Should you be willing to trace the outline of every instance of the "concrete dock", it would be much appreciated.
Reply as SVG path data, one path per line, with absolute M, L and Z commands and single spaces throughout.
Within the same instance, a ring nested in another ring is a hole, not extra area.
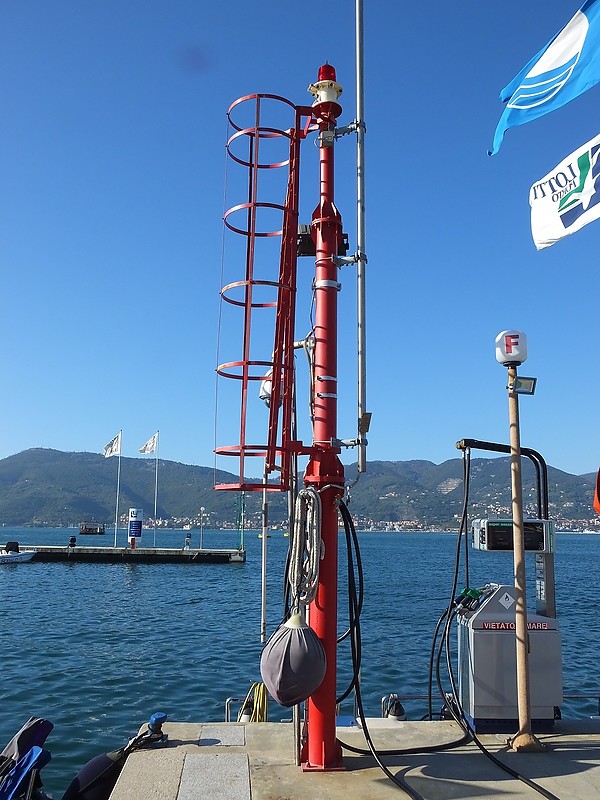
M 156 563 L 198 564 L 205 563 L 244 563 L 246 559 L 246 551 L 242 549 L 207 549 L 183 548 L 179 549 L 171 548 L 140 548 L 97 546 L 69 546 L 30 545 L 22 548 L 37 551 L 31 562 L 77 562 L 100 563 Z
M 166 723 L 163 729 L 169 736 L 167 747 L 131 753 L 109 800 L 310 800 L 395 800 L 406 795 L 386 777 L 371 755 L 358 755 L 344 749 L 344 770 L 332 772 L 304 772 L 295 762 L 293 727 L 291 723 Z M 512 769 L 535 783 L 560 800 L 585 800 L 600 797 L 600 719 L 572 721 L 559 720 L 552 734 L 539 734 L 537 738 L 547 746 L 547 752 L 534 754 L 516 753 L 507 748 L 507 734 L 487 734 L 479 737 L 486 749 Z M 526 783 L 508 774 L 490 760 L 471 742 L 446 751 L 402 756 L 381 755 L 381 759 L 393 774 L 406 782 L 415 794 L 409 796 L 431 800 L 462 798 L 470 800 L 529 800 L 540 795 Z M 461 732 L 455 722 L 393 722 L 389 720 L 369 720 L 369 728 L 376 750 L 381 751 L 429 746 L 459 740 Z M 358 726 L 338 728 L 338 739 L 357 748 L 366 748 L 364 735 Z

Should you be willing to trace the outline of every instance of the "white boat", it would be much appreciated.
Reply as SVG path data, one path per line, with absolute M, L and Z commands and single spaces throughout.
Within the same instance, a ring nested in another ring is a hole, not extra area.
M 35 554 L 36 550 L 20 550 L 17 542 L 8 542 L 6 546 L 0 551 L 0 564 L 18 563 L 30 561 Z

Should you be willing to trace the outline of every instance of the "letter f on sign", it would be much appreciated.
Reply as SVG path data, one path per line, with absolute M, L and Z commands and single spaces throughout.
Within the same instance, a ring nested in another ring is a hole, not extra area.
M 505 336 L 505 349 L 507 354 L 512 354 L 513 350 L 513 347 L 518 347 L 519 341 L 519 336 L 516 334 L 509 334 Z

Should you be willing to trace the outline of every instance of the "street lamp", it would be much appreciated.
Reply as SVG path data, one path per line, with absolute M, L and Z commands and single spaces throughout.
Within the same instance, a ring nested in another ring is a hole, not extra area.
M 200 549 L 203 549 L 203 542 L 204 522 L 204 517 L 205 507 L 201 507 L 200 510 Z

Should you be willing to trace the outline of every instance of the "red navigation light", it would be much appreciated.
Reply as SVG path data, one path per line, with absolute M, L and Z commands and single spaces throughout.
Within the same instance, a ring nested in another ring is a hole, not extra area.
M 331 81 L 336 82 L 336 69 L 332 66 L 327 63 L 319 68 L 318 75 L 318 81 Z

